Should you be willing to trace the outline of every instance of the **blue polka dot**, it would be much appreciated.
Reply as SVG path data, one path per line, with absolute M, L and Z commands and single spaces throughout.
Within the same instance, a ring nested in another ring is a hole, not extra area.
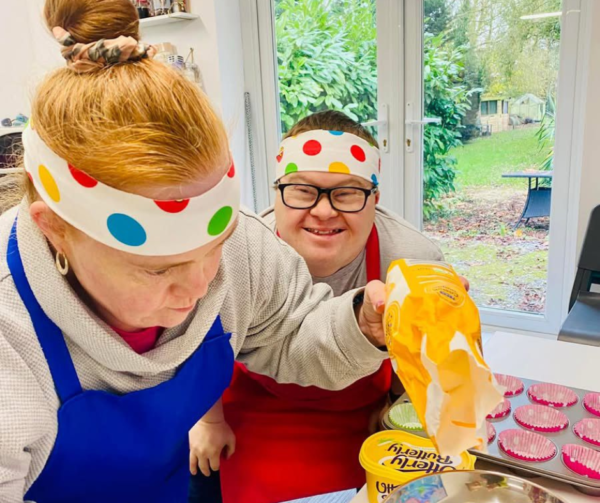
M 109 216 L 107 220 L 107 227 L 113 237 L 123 244 L 134 247 L 143 245 L 146 242 L 147 236 L 145 231 L 141 224 L 131 217 L 126 215 L 116 213 Z
M 342 131 L 334 131 L 330 130 L 329 133 L 335 136 L 340 136 L 344 134 L 344 132 Z
M 371 179 L 374 185 L 377 186 L 378 186 L 379 183 L 376 175 L 374 174 L 372 174 Z

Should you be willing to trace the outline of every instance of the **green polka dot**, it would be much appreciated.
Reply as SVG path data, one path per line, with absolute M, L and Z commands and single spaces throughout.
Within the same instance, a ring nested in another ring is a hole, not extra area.
M 298 167 L 297 164 L 293 163 L 289 163 L 286 167 L 285 172 L 286 175 L 298 171 Z
M 233 214 L 233 209 L 229 206 L 225 206 L 218 210 L 211 219 L 208 226 L 208 234 L 211 236 L 217 236 L 221 234 L 227 227 L 230 221 Z

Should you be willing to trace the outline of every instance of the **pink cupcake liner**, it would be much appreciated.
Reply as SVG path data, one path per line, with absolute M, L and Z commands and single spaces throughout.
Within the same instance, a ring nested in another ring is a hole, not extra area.
M 499 419 L 507 417 L 511 411 L 511 405 L 510 400 L 504 399 L 494 410 L 487 415 L 487 419 Z
M 490 444 L 495 440 L 496 436 L 496 430 L 492 423 L 491 424 L 488 420 L 487 424 L 487 428 L 488 444 Z
M 567 444 L 562 447 L 562 458 L 565 465 L 574 472 L 582 476 L 597 480 L 600 480 L 600 452 L 584 446 L 573 444 Z
M 562 408 L 565 407 L 570 407 L 576 404 L 578 399 L 577 395 L 570 389 L 564 386 L 547 383 L 540 383 L 531 386 L 528 391 L 528 395 L 531 400 L 542 405 Z
M 568 417 L 560 411 L 543 405 L 526 405 L 516 408 L 514 418 L 517 423 L 525 428 L 535 431 L 547 433 L 561 431 L 566 429 L 569 423 Z
M 504 395 L 505 397 L 509 397 L 516 396 L 520 394 L 524 391 L 524 384 L 519 378 L 512 376 L 501 374 L 494 374 L 495 377 L 498 384 L 506 388 Z
M 528 462 L 542 462 L 547 461 L 556 455 L 557 449 L 553 442 L 538 433 L 516 429 L 509 429 L 500 433 L 498 437 L 498 444 L 504 453 L 513 458 Z
M 573 429 L 574 433 L 580 438 L 585 441 L 596 446 L 600 446 L 600 419 L 585 418 L 576 424 Z
M 585 407 L 587 411 L 597 416 L 600 416 L 600 393 L 589 393 L 585 395 L 583 402 Z

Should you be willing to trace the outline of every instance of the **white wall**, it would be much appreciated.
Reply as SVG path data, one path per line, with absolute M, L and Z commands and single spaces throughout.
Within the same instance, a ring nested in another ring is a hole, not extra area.
M 19 113 L 29 114 L 27 95 L 27 88 L 30 66 L 33 59 L 33 50 L 29 34 L 28 19 L 28 11 L 26 2 L 11 1 L 2 5 L 3 12 L 0 18 L 0 73 L 1 77 L 0 84 L 0 119 L 8 117 L 13 118 Z
M 593 2 L 592 19 L 592 36 L 589 54 L 589 73 L 587 85 L 586 110 L 582 167 L 579 212 L 578 239 L 578 250 L 580 249 L 584 236 L 590 214 L 593 208 L 600 204 L 600 4 L 596 0 Z

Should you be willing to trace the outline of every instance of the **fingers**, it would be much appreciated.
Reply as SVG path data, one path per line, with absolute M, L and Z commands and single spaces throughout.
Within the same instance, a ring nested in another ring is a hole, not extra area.
M 465 277 L 461 276 L 459 277 L 461 282 L 465 288 L 468 293 L 470 289 L 470 282 Z
M 219 470 L 220 466 L 220 453 L 216 453 L 218 454 L 214 454 L 209 457 L 210 468 L 215 472 Z
M 365 289 L 365 299 L 364 306 L 365 308 L 373 311 L 373 314 L 382 314 L 385 308 L 386 295 L 385 284 L 377 280 L 368 283 Z
M 193 451 L 190 452 L 189 461 L 189 466 L 190 472 L 193 476 L 197 475 L 198 469 L 198 459 Z
M 200 459 L 199 460 L 198 465 L 202 474 L 207 477 L 210 476 L 211 472 L 210 471 L 210 467 L 208 458 L 204 457 Z

